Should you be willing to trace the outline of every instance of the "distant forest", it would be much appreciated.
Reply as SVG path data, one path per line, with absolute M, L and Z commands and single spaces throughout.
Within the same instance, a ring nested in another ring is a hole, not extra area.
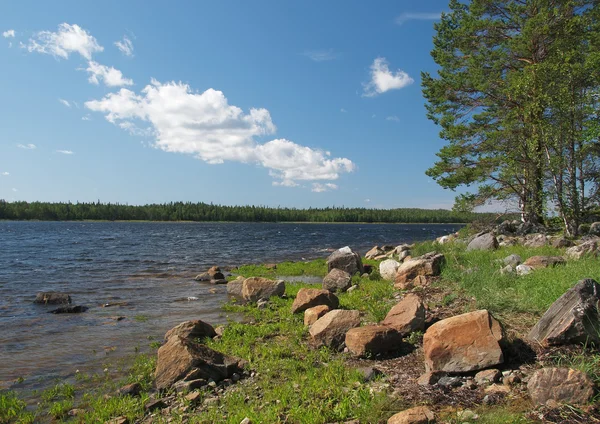
M 202 203 L 180 202 L 135 206 L 106 203 L 78 203 L 10 202 L 0 200 L 0 220 L 37 220 L 56 221 L 79 220 L 105 220 L 112 221 L 121 220 L 154 221 L 224 221 L 247 222 L 336 222 L 401 223 L 468 223 L 477 220 L 493 221 L 497 214 L 484 214 L 436 209 L 436 210 L 409 208 L 393 209 L 377 209 L 337 207 L 298 209 L 294 208 L 276 208 L 260 206 L 225 206 Z

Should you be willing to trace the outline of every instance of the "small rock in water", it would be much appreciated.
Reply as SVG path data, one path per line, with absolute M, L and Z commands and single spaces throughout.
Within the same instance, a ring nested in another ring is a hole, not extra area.
M 71 298 L 69 294 L 58 292 L 41 292 L 37 294 L 34 303 L 39 304 L 71 304 Z
M 49 311 L 49 313 L 58 314 L 67 314 L 78 313 L 82 313 L 88 310 L 88 308 L 87 307 L 78 305 L 79 306 L 68 306 L 60 307 L 56 309 Z

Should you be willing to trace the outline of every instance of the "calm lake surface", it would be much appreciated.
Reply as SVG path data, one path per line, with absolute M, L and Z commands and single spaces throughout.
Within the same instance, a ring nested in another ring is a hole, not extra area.
M 430 239 L 457 231 L 463 225 L 342 224 L 238 223 L 20 222 L 0 221 L 0 388 L 40 389 L 74 376 L 75 372 L 116 372 L 116 364 L 137 351 L 146 351 L 151 341 L 160 341 L 167 330 L 185 320 L 202 319 L 214 325 L 225 323 L 231 318 L 220 309 L 227 299 L 226 287 L 194 282 L 193 277 L 213 265 L 224 267 L 244 264 L 304 260 L 328 256 L 332 250 L 348 245 L 363 254 L 374 245 L 395 244 Z M 55 307 L 32 304 L 38 291 L 63 291 L 71 294 L 73 305 L 86 305 L 90 310 L 81 314 L 48 314 Z

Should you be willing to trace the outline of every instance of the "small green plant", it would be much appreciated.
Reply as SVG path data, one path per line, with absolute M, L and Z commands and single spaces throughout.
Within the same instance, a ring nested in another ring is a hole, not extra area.
M 12 420 L 20 415 L 24 411 L 26 406 L 25 402 L 17 398 L 16 394 L 10 390 L 5 392 L 0 392 L 0 423 L 8 423 Z
M 143 315 L 135 315 L 134 318 L 135 321 L 140 322 L 146 322 L 150 319 L 147 316 Z
M 405 339 L 407 343 L 414 345 L 420 344 L 422 342 L 423 336 L 423 332 L 421 331 L 414 331 Z
M 50 415 L 56 419 L 60 419 L 64 418 L 71 409 L 73 409 L 73 402 L 70 400 L 63 400 L 52 403 L 48 411 L 49 415 Z
M 57 384 L 57 385 L 42 392 L 41 396 L 42 400 L 46 402 L 50 402 L 62 399 L 73 399 L 75 392 L 75 388 L 73 385 L 66 383 Z
M 149 347 L 153 349 L 157 349 L 161 347 L 162 345 L 162 343 L 158 341 L 154 341 L 149 344 Z

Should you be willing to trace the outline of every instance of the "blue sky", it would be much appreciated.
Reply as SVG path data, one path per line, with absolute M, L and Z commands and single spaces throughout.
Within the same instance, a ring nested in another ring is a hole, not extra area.
M 0 7 L 0 93 L 0 199 L 35 201 L 96 201 L 141 204 L 154 202 L 183 201 L 299 207 L 345 206 L 451 208 L 455 194 L 442 189 L 424 174 L 444 142 L 438 138 L 438 128 L 426 118 L 419 73 L 437 69 L 431 58 L 433 23 L 447 7 L 447 0 L 373 2 L 343 1 L 223 1 L 153 2 L 139 1 L 77 2 L 4 2 Z

